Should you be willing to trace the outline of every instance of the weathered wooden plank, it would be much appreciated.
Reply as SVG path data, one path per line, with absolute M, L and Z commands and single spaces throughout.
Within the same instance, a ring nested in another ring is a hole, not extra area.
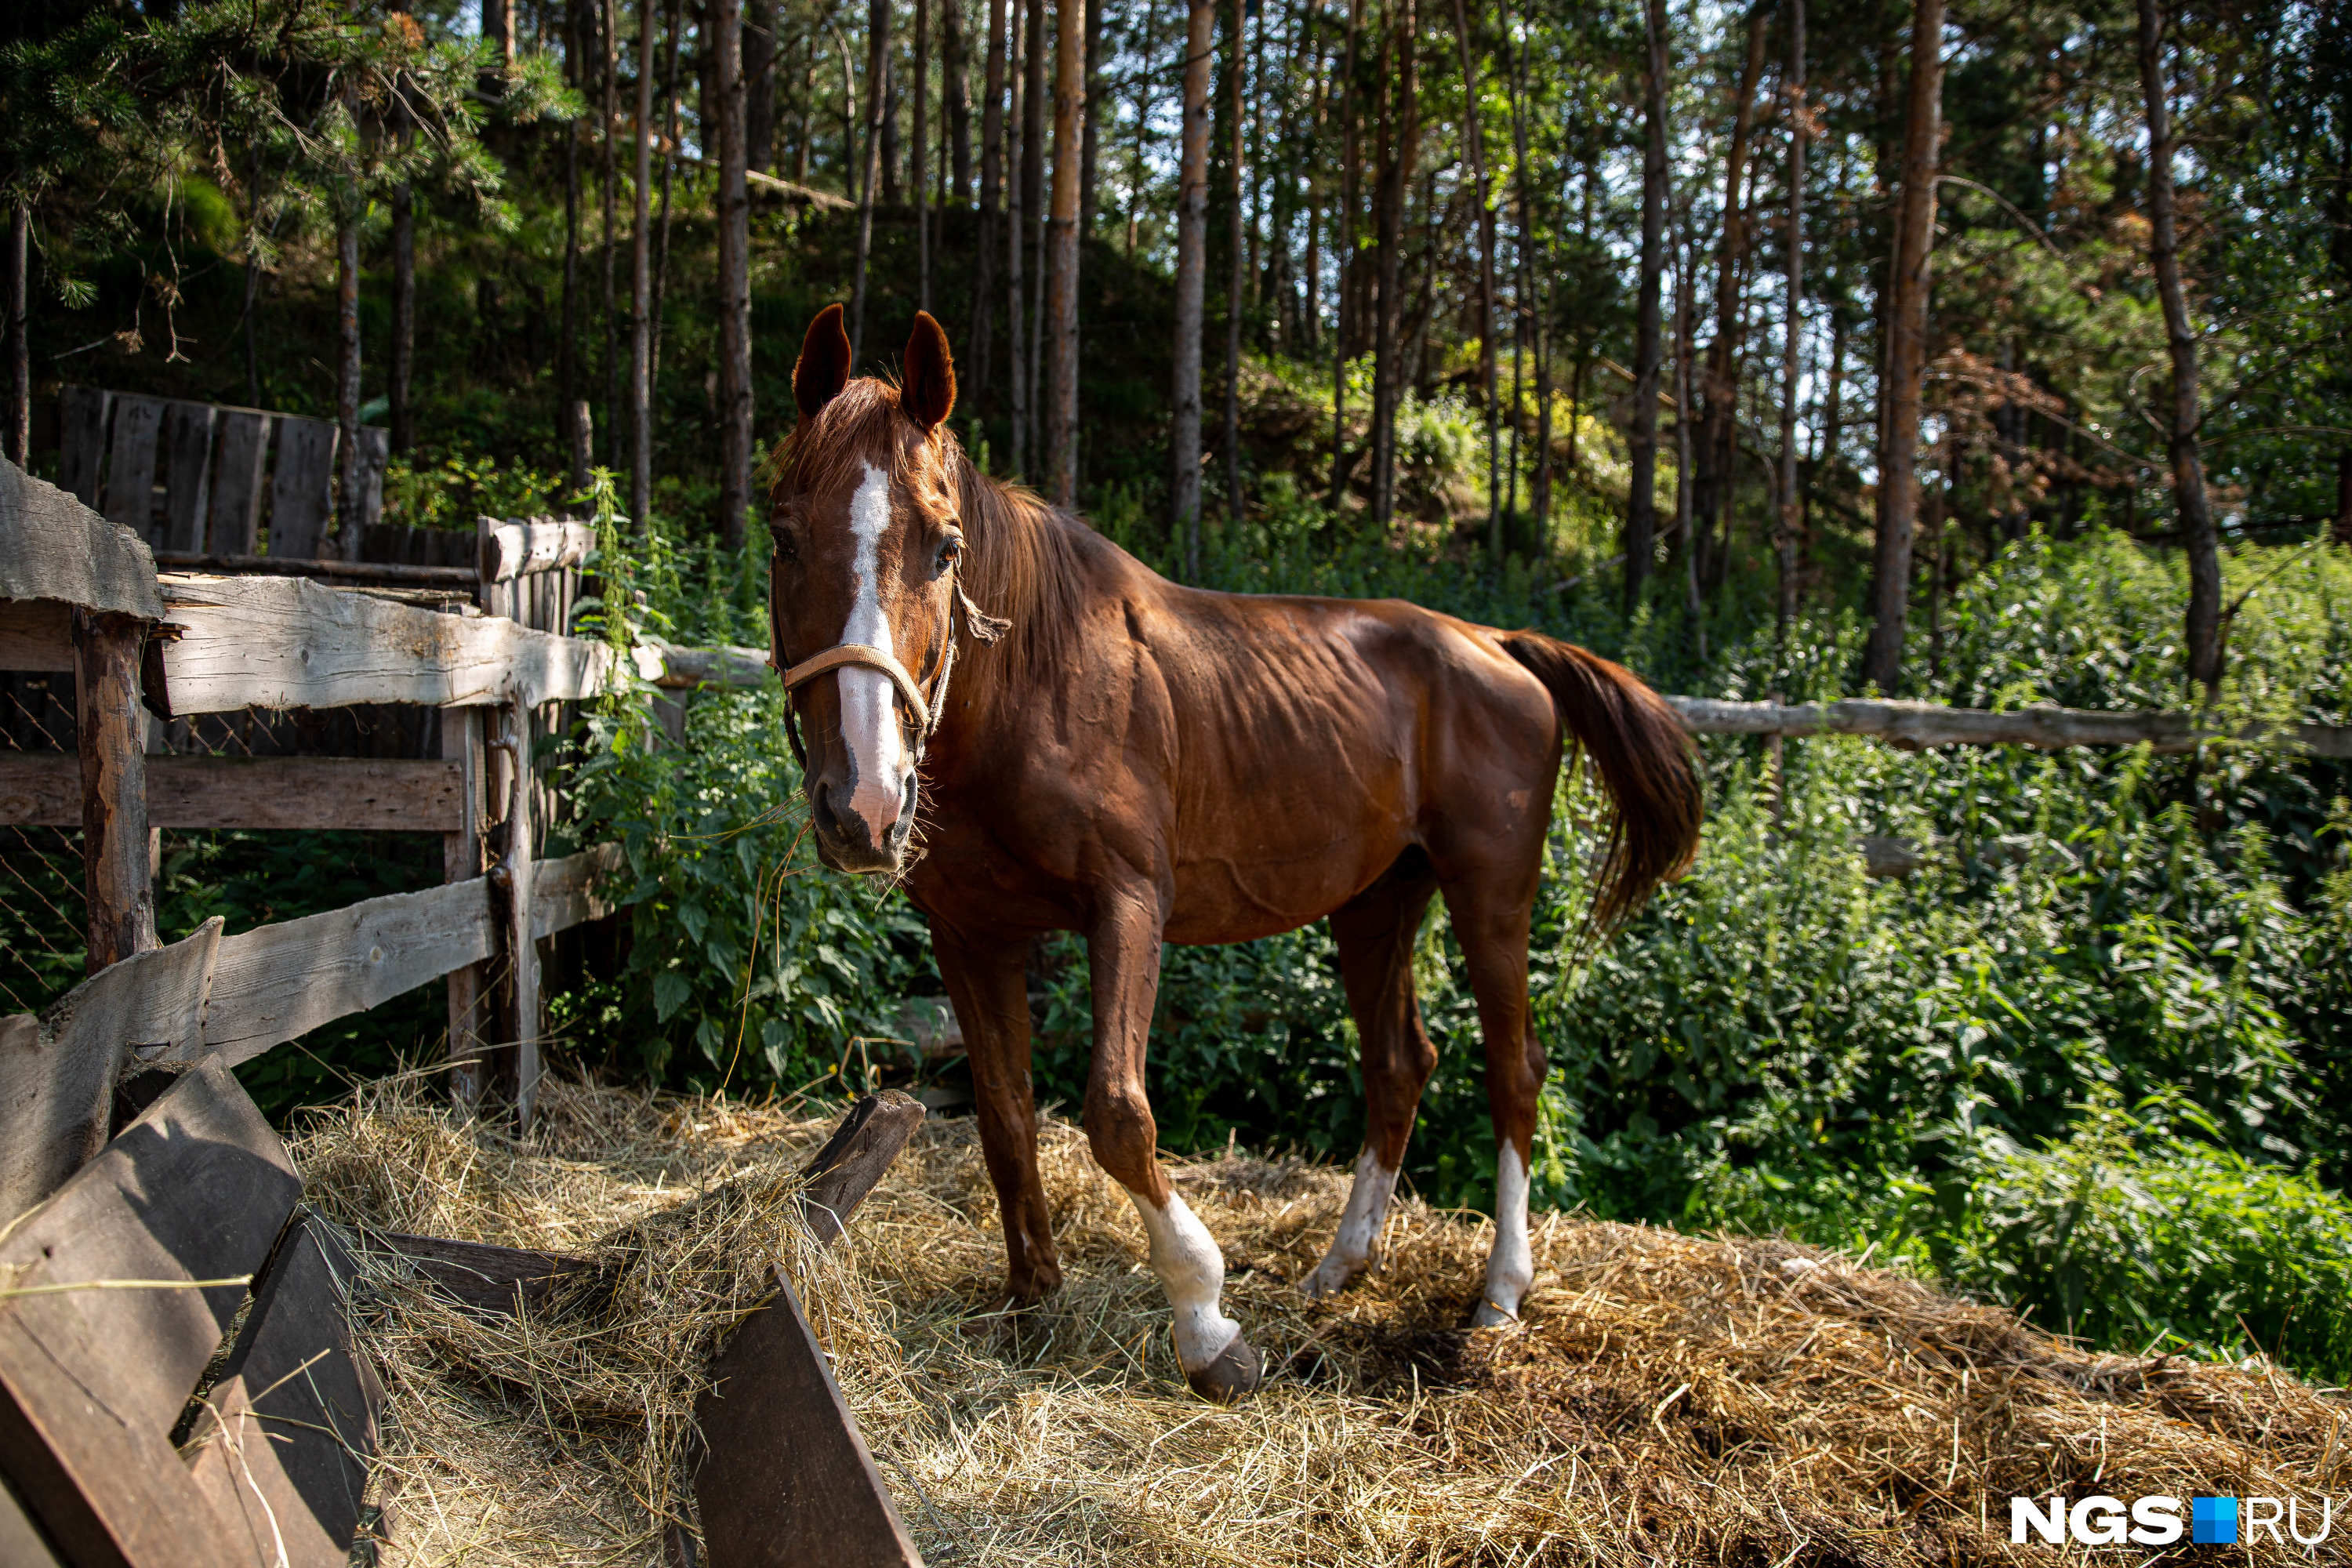
M 444 880 L 450 885 L 477 879 L 485 874 L 486 778 L 485 710 L 455 708 L 441 710 L 441 754 L 458 769 L 459 809 L 457 824 L 444 837 Z M 447 1037 L 446 1049 L 451 1095 L 459 1104 L 469 1108 L 478 1102 L 482 1087 L 480 1055 L 490 1037 L 490 996 L 486 966 L 477 962 L 454 968 L 446 977 Z
M 220 1375 L 206 1396 L 211 1413 L 192 1436 L 187 1453 L 192 1479 L 230 1524 L 232 1544 L 249 1563 L 294 1568 L 343 1568 L 357 1527 L 383 1394 L 372 1367 L 355 1348 L 347 1319 L 352 1261 L 329 1226 L 299 1210 L 254 1294 L 253 1306 Z
M 150 827 L 432 832 L 449 833 L 459 824 L 461 784 L 457 763 L 434 760 L 154 755 L 145 759 L 148 821 Z M 80 820 L 79 771 L 74 758 L 0 753 L 0 826 L 79 826 Z
M 568 1284 L 595 1273 L 597 1266 L 592 1261 L 552 1253 L 441 1238 L 370 1230 L 361 1235 L 363 1248 L 394 1253 L 408 1260 L 431 1286 L 478 1314 L 512 1314 L 525 1307 L 539 1309 Z
M 328 559 L 305 560 L 261 555 L 234 555 L 165 550 L 155 552 L 156 565 L 162 570 L 184 573 L 316 577 L 341 584 L 431 587 L 444 587 L 471 596 L 476 579 L 471 568 Z
M 257 410 L 225 408 L 218 410 L 219 448 L 212 485 L 211 521 L 206 541 L 196 548 L 227 555 L 249 555 L 254 552 L 258 535 L 271 416 Z
M 91 973 L 155 945 L 152 876 L 144 781 L 147 714 L 142 705 L 141 668 L 147 624 L 128 615 L 78 609 L 75 614 L 77 734 L 81 795 L 79 813 L 84 862 L 89 968 Z
M 0 458 L 0 599 L 59 601 L 90 609 L 117 612 L 153 620 L 163 615 L 152 560 L 145 541 L 131 531 L 111 525 L 66 492 L 29 476 L 13 463 Z
M 581 563 L 596 544 L 593 525 L 577 521 L 541 519 L 499 521 L 483 518 L 479 534 L 479 570 L 483 583 L 499 583 Z
M 767 686 L 775 679 L 765 649 L 729 646 L 702 648 L 683 647 L 656 643 L 633 649 L 640 675 L 658 687 L 676 689 L 708 686 L 755 689 Z
M 210 486 L 216 410 L 208 404 L 177 401 L 168 405 L 163 426 L 165 505 L 166 519 L 162 542 L 163 549 L 200 552 L 204 547 L 211 498 Z
M 840 1237 L 848 1214 L 868 1194 L 927 1116 L 924 1105 L 901 1090 L 889 1089 L 860 1099 L 807 1168 L 801 1202 L 803 1216 L 820 1242 L 828 1243 Z
M 2224 734 L 2189 713 L 2144 710 L 2108 711 L 2033 707 L 1997 712 L 1911 701 L 1850 700 L 1824 704 L 1787 705 L 1668 697 L 1688 728 L 1697 733 L 1780 735 L 1839 734 L 1870 736 L 1909 749 L 1951 744 L 2016 745 L 2047 749 L 2088 745 L 2129 745 L 2146 742 L 2160 752 L 2191 750 L 2200 739 L 2221 738 Z M 2233 731 L 2233 739 L 2257 740 L 2273 736 L 2295 741 L 2317 755 L 2352 758 L 2352 727 L 2298 725 L 2280 729 L 2254 724 Z
M 112 407 L 113 393 L 102 389 L 66 385 L 62 390 L 60 404 L 60 486 L 85 507 L 95 509 L 98 503 L 108 427 Z
M 192 1058 L 201 1051 L 203 1016 L 223 926 L 216 916 L 183 942 L 148 951 L 102 971 L 52 1005 L 45 1014 L 0 1019 L 0 1226 L 45 1199 L 98 1154 L 106 1142 L 112 1089 L 125 1064 L 170 1058 Z
M 602 644 L 532 632 L 501 619 L 446 615 L 353 594 L 337 594 L 302 578 L 208 578 L 172 576 L 162 580 L 170 618 L 183 632 L 163 653 L 174 711 L 182 715 L 247 708 L 328 708 L 361 703 L 476 704 L 499 702 L 519 693 L 532 702 L 585 698 L 600 691 L 613 656 Z
M 478 879 L 412 893 L 388 895 L 341 909 L 226 937 L 221 941 L 202 1033 L 206 1056 L 235 1065 L 338 1018 L 368 1009 L 467 963 L 480 962 L 495 952 L 487 880 Z
M 706 1450 L 695 1479 L 697 1499 L 709 1568 L 793 1568 L 820 1562 L 833 1568 L 906 1568 L 921 1563 L 783 1270 L 776 1269 L 777 1299 L 749 1316 L 711 1364 L 713 1385 L 697 1402 L 697 1421 Z
M 167 1435 L 247 1293 L 242 1281 L 266 1261 L 300 1188 L 282 1145 L 223 1064 L 208 1063 L 190 1072 L 39 1210 L 22 1221 L 0 1246 L 15 1289 L 122 1279 L 172 1282 L 180 1288 L 68 1290 L 14 1297 L 0 1306 L 0 1464 L 27 1493 L 24 1500 L 73 1561 L 163 1565 L 235 1563 L 219 1515 L 177 1460 Z M 194 1280 L 237 1279 L 236 1283 L 196 1289 Z
M 71 635 L 73 606 L 53 600 L 23 601 L 0 598 L 0 670 L 58 672 L 71 671 L 73 665 Z
M 104 514 L 109 521 L 129 528 L 152 542 L 151 532 L 158 453 L 167 401 L 160 398 L 118 394 L 115 397 L 115 410 L 105 489 Z
M 608 842 L 565 858 L 535 865 L 533 877 L 531 931 L 540 940 L 614 911 L 611 883 L 626 863 L 621 846 Z
M 271 492 L 268 553 L 281 558 L 315 559 L 325 553 L 333 510 L 332 478 L 341 430 L 332 422 L 280 415 L 275 416 L 277 448 Z

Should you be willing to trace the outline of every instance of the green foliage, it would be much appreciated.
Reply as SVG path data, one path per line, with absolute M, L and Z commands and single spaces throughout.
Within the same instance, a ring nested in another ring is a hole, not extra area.
M 585 720 L 585 759 L 572 775 L 574 814 L 566 832 L 583 842 L 616 840 L 627 855 L 627 955 L 618 973 L 597 977 L 557 1004 L 562 1032 L 614 1070 L 709 1089 L 794 1090 L 861 1064 L 902 1053 L 896 1003 L 910 994 L 938 991 L 924 924 L 891 889 L 824 873 L 805 842 L 806 816 L 784 734 L 785 700 L 778 690 L 700 692 L 684 704 L 679 737 L 663 731 L 649 690 L 625 689 Z M 581 630 L 622 644 L 649 632 L 691 642 L 741 641 L 761 574 L 701 553 L 682 559 L 656 521 L 635 533 L 616 512 L 611 474 L 597 469 L 592 489 L 601 546 L 590 565 L 604 577 L 604 597 L 583 603 Z
M 2099 1085 L 2067 1134 L 2031 1148 L 1989 1134 L 1969 1152 L 1966 1208 L 1957 1223 L 1933 1227 L 1923 1239 L 1928 1258 L 1948 1281 L 2027 1310 L 2042 1326 L 2081 1335 L 2098 1344 L 2143 1351 L 2177 1348 L 2205 1355 L 2264 1352 L 2333 1384 L 2352 1382 L 2352 1204 L 2287 1168 L 2255 1163 L 2215 1142 L 2220 1131 L 2193 1108 L 2160 1094 L 2127 1110 L 2113 1089 Z

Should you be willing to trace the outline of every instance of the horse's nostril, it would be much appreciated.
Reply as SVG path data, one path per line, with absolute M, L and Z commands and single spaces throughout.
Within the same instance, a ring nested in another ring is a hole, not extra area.
M 813 791 L 813 813 L 815 826 L 820 834 L 837 838 L 844 837 L 844 821 L 832 804 L 829 784 L 820 781 Z

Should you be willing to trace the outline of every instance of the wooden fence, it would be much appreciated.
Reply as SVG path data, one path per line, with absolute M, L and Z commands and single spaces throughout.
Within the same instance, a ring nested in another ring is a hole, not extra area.
M 540 1075 L 540 944 L 610 910 L 601 888 L 619 865 L 611 845 L 546 861 L 533 853 L 553 786 L 532 763 L 532 738 L 562 730 L 560 707 L 597 695 L 614 673 L 610 647 L 564 636 L 592 536 L 575 522 L 483 522 L 463 596 L 428 588 L 329 586 L 339 575 L 161 574 L 140 531 L 0 461 L 0 671 L 70 672 L 76 701 L 72 753 L 0 753 L 0 826 L 80 827 L 90 978 L 41 1013 L 0 1018 L 0 1561 L 38 1565 L 342 1564 L 356 1537 L 391 1528 L 365 1495 L 382 1390 L 348 1331 L 349 1238 L 300 1206 L 300 1177 L 230 1069 L 281 1044 L 446 976 L 453 1085 L 468 1108 L 500 1107 L 528 1129 Z M 855 1544 L 838 1562 L 918 1561 L 783 1279 L 776 1308 L 754 1312 L 713 1373 L 732 1397 L 704 1413 L 712 1443 L 697 1488 L 714 1563 L 781 1563 L 811 1540 Z M 217 919 L 167 946 L 155 939 L 152 834 L 159 826 L 402 830 L 442 837 L 445 884 L 230 935 Z M 263 710 L 363 708 L 428 709 L 439 715 L 439 757 L 149 756 L 151 722 Z M 365 1236 L 478 1309 L 517 1310 L 531 1268 L 583 1265 L 436 1238 Z M 868 1105 L 811 1176 L 834 1214 L 846 1214 L 922 1116 L 911 1100 L 877 1120 Z M 638 673 L 671 688 L 743 674 L 754 652 L 632 650 Z M 688 1562 L 683 1533 L 672 1531 L 668 1561 Z M 790 1482 L 824 1475 L 817 1494 Z
M 220 1058 L 233 1064 L 442 975 L 448 977 L 449 1050 L 457 1093 L 470 1102 L 492 1096 L 529 1126 L 540 1072 L 539 941 L 606 911 L 596 885 L 614 862 L 610 846 L 547 862 L 533 853 L 555 786 L 528 763 L 534 742 L 562 725 L 552 710 L 598 694 L 612 672 L 611 648 L 563 635 L 592 537 L 578 522 L 485 522 L 476 537 L 478 595 L 496 614 L 452 613 L 300 577 L 157 573 L 143 540 L 10 465 L 0 467 L 0 669 L 72 672 L 78 717 L 72 754 L 0 753 L 0 825 L 80 826 L 91 981 L 45 1012 L 0 1020 L 0 1222 L 43 1198 L 104 1142 L 105 1112 L 121 1075 Z M 441 835 L 446 885 L 225 937 L 215 925 L 166 947 L 154 938 L 151 832 L 162 826 L 392 830 Z M 266 710 L 332 710 L 383 704 L 438 710 L 439 758 L 148 756 L 149 721 Z M 639 670 L 674 687 L 742 661 L 723 649 L 666 669 L 660 650 L 637 653 Z

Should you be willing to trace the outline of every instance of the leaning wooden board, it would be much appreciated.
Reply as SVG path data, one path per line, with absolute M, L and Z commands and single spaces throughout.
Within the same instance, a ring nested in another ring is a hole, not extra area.
M 350 1341 L 334 1238 L 296 1208 L 301 1186 L 280 1141 L 217 1058 L 189 1071 L 0 1246 L 0 1474 L 47 1556 L 68 1568 L 239 1568 L 247 1564 L 332 1568 L 348 1556 L 382 1392 Z M 197 1397 L 203 1419 L 178 1432 Z

